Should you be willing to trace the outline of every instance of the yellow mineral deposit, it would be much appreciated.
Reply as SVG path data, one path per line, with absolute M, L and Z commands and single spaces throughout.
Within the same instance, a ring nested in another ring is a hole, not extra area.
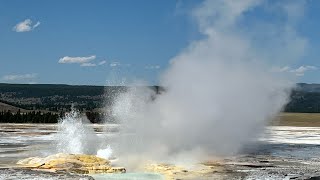
M 18 161 L 17 164 L 22 167 L 30 168 L 39 170 L 62 171 L 79 173 L 83 174 L 106 173 L 125 173 L 126 169 L 122 167 L 112 167 L 109 161 L 103 158 L 98 157 L 94 155 L 78 154 L 69 154 L 60 153 L 48 156 L 44 158 L 36 157 L 31 157 Z
M 224 170 L 224 166 L 218 163 L 204 163 L 202 164 L 198 164 L 191 168 L 186 168 L 182 166 L 179 166 L 171 164 L 149 164 L 145 166 L 145 171 L 149 172 L 162 174 L 165 178 L 166 180 L 185 179 L 196 179 L 200 177 L 206 178 L 210 178 L 215 173 L 224 172 L 225 168 Z

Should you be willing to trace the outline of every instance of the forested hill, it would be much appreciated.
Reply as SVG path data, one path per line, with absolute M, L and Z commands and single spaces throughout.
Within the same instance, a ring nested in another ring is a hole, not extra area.
M 320 111 L 320 84 L 313 84 L 299 83 L 296 88 L 292 91 L 290 99 L 290 101 L 287 105 L 284 111 L 289 112 L 293 112 L 314 113 L 319 113 Z
M 74 104 L 76 108 L 82 111 L 92 111 L 99 112 L 99 108 L 110 105 L 116 94 L 121 92 L 126 91 L 127 87 L 121 86 L 97 86 L 75 85 L 47 84 L 10 84 L 0 83 L 0 111 L 10 110 L 12 111 L 20 109 L 27 112 L 33 110 L 47 112 L 62 112 L 70 110 L 72 104 Z M 320 112 L 320 84 L 311 84 L 299 83 L 291 95 L 291 100 L 285 108 L 285 112 Z M 148 88 L 152 88 L 158 93 L 160 88 L 157 86 L 151 86 Z
M 298 91 L 307 92 L 320 92 L 320 84 L 312 84 L 302 83 L 298 83 L 297 86 L 296 90 Z
M 104 90 L 104 86 L 81 86 L 46 84 L 0 84 L 0 101 L 7 104 L 28 110 L 37 110 L 60 111 L 65 111 L 70 109 L 72 103 L 73 103 L 80 108 L 85 108 L 91 110 L 97 107 L 101 104 L 101 99 L 103 98 Z M 122 87 L 116 87 L 117 89 Z
M 72 104 L 78 109 L 82 111 L 93 111 L 97 110 L 101 107 L 107 105 L 112 102 L 112 98 L 116 96 L 116 94 L 121 92 L 126 91 L 127 87 L 121 86 L 98 86 L 76 85 L 45 84 L 10 84 L 0 83 L 0 102 L 26 110 L 36 110 L 57 112 L 66 111 L 70 110 Z M 149 88 L 151 88 L 158 92 L 158 87 L 153 86 Z

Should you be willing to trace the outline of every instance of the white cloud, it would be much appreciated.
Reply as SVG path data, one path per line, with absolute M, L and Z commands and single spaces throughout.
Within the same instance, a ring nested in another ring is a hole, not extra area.
M 297 68 L 292 68 L 288 66 L 286 66 L 279 68 L 273 68 L 273 71 L 276 72 L 283 72 L 292 73 L 296 75 L 297 76 L 304 76 L 304 74 L 308 71 L 316 70 L 319 69 L 315 66 L 303 65 Z
M 122 65 L 119 63 L 121 62 L 112 62 L 111 64 L 110 62 L 110 67 L 114 67 Z
M 94 63 L 83 63 L 79 66 L 88 67 L 93 67 L 97 65 Z
M 28 84 L 37 84 L 37 82 L 35 81 L 32 81 L 28 82 Z
M 40 25 L 40 24 L 39 20 L 36 24 L 33 25 L 32 20 L 28 19 L 25 20 L 19 23 L 13 27 L 13 31 L 18 32 L 26 32 L 31 31 Z
M 12 81 L 27 80 L 32 80 L 36 78 L 37 76 L 37 74 L 33 73 L 31 74 L 18 74 L 12 75 L 14 74 L 8 75 L 6 75 L 1 78 L 4 81 Z
M 39 26 L 40 24 L 39 20 L 34 26 L 33 24 L 33 29 Z
M 287 72 L 291 70 L 292 69 L 288 66 L 283 66 L 285 67 L 274 67 L 270 70 L 273 72 Z
M 306 71 L 315 70 L 317 70 L 317 67 L 313 66 L 300 66 L 299 68 L 293 69 L 289 71 L 296 74 L 296 76 L 303 76 Z
M 158 69 L 161 67 L 158 65 L 149 65 L 144 67 L 146 68 L 144 69 L 150 69 L 151 70 Z
M 98 65 L 102 65 L 106 63 L 105 59 L 104 61 L 99 62 Z
M 87 63 L 95 59 L 97 57 L 94 55 L 86 57 L 74 57 L 66 56 L 64 57 L 59 59 L 58 63 L 63 63 L 61 64 L 67 63 L 71 64 L 72 63 L 78 63 L 82 64 Z

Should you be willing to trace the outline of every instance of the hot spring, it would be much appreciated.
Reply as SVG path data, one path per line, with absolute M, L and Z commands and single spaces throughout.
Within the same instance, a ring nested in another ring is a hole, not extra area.
M 55 152 L 59 153 L 95 155 L 110 160 L 114 164 L 125 167 L 129 172 L 139 172 L 145 164 L 162 163 L 161 166 L 149 165 L 149 170 L 160 171 L 164 174 L 169 170 L 172 176 L 175 172 L 185 175 L 192 171 L 198 175 L 202 173 L 213 174 L 211 167 L 217 168 L 223 167 L 210 162 L 209 171 L 179 168 L 178 165 L 190 166 L 196 164 L 197 166 L 205 161 L 235 156 L 242 152 L 256 142 L 264 131 L 267 124 L 279 114 L 288 101 L 290 93 L 294 85 L 294 80 L 280 72 L 274 70 L 274 65 L 279 62 L 294 59 L 298 59 L 304 54 L 291 45 L 304 40 L 297 35 L 290 13 L 281 4 L 274 7 L 280 12 L 284 12 L 284 26 L 270 26 L 266 18 L 262 20 L 255 26 L 249 28 L 243 25 L 243 21 L 251 11 L 264 5 L 263 1 L 254 0 L 234 1 L 227 1 L 219 0 L 215 1 L 205 0 L 190 12 L 192 19 L 199 31 L 199 37 L 182 50 L 169 61 L 168 67 L 161 72 L 158 83 L 163 89 L 159 94 L 142 83 L 127 83 L 127 91 L 116 93 L 108 107 L 108 111 L 117 124 L 118 130 L 107 137 L 95 132 L 87 119 L 74 109 L 65 116 L 58 124 L 58 131 L 55 137 L 57 139 Z M 261 27 L 267 27 L 270 29 L 261 31 Z M 278 43 L 284 46 L 279 49 Z M 133 178 L 137 174 L 131 174 Z M 283 52 L 291 55 L 286 56 Z

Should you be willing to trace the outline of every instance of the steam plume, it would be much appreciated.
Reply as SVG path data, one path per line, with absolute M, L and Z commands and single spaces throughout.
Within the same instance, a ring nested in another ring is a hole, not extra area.
M 239 152 L 243 146 L 262 132 L 265 124 L 279 113 L 288 100 L 288 94 L 293 83 L 279 74 L 269 71 L 270 65 L 274 64 L 273 57 L 297 59 L 303 55 L 306 42 L 304 38 L 298 36 L 294 30 L 293 17 L 284 9 L 289 3 L 277 4 L 275 8 L 288 17 L 282 26 L 268 26 L 275 32 L 269 40 L 265 40 L 266 46 L 257 46 L 258 41 L 262 40 L 261 35 L 271 34 L 256 31 L 263 23 L 253 23 L 252 28 L 244 27 L 241 22 L 246 18 L 246 14 L 257 8 L 261 8 L 268 3 L 260 0 L 226 1 L 222 0 L 212 1 L 207 0 L 194 9 L 192 14 L 199 27 L 204 39 L 192 42 L 188 47 L 170 61 L 170 66 L 162 75 L 160 79 L 161 84 L 166 90 L 160 95 L 155 95 L 153 91 L 142 88 L 133 88 L 128 92 L 119 96 L 114 104 L 113 110 L 114 114 L 124 124 L 123 133 L 115 152 L 122 157 L 133 158 L 125 155 L 138 154 L 155 159 L 176 158 L 181 155 L 188 155 L 183 157 L 194 157 L 199 161 L 206 155 L 229 155 Z M 273 48 L 272 43 L 279 41 L 286 42 L 283 47 L 283 53 Z M 289 49 L 294 51 L 298 47 L 299 51 L 295 51 L 294 57 L 283 55 Z M 153 101 L 151 97 L 156 97 Z

